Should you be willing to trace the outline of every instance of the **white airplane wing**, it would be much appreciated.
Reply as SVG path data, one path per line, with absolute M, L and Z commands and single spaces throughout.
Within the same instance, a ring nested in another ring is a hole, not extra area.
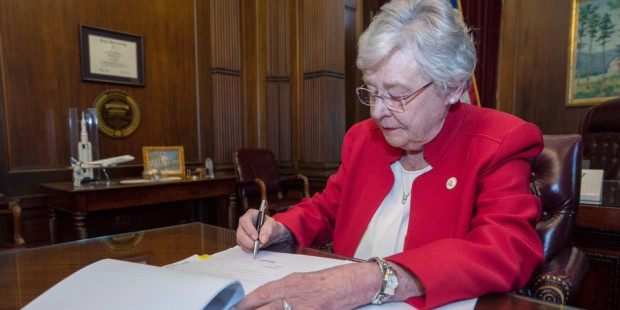
M 99 160 L 88 162 L 84 162 L 81 166 L 85 168 L 89 168 L 90 167 L 94 168 L 101 167 L 108 167 L 117 165 L 117 164 L 131 161 L 135 159 L 133 156 L 129 155 L 121 155 L 123 156 L 118 156 Z

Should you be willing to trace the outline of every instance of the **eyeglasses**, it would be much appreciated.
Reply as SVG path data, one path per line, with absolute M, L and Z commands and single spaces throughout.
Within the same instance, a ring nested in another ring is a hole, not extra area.
M 405 106 L 418 96 L 424 92 L 427 88 L 433 84 L 432 81 L 427 84 L 418 90 L 409 95 L 405 96 L 401 95 L 397 96 L 382 96 L 378 94 L 378 93 L 367 88 L 365 82 L 361 87 L 356 88 L 356 92 L 359 99 L 362 104 L 373 107 L 376 104 L 377 98 L 380 98 L 387 108 L 392 111 L 401 113 L 404 112 Z

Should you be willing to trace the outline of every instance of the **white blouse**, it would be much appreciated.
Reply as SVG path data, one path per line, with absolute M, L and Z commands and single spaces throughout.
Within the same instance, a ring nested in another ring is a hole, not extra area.
M 403 251 L 405 238 L 407 233 L 410 213 L 411 197 L 410 195 L 413 181 L 419 176 L 433 168 L 430 165 L 423 169 L 415 171 L 408 171 L 403 168 L 399 160 L 390 165 L 395 178 L 394 185 L 377 210 L 370 222 L 360 242 L 354 255 L 355 258 L 367 260 L 373 257 L 386 257 Z

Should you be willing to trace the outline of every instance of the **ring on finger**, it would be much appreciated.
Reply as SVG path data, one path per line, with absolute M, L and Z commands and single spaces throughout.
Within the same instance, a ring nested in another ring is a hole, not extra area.
M 292 310 L 292 307 L 290 305 L 286 300 L 282 299 L 283 307 L 284 310 Z

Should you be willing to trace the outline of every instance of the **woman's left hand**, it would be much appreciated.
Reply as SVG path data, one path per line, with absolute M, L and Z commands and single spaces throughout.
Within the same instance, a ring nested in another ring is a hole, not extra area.
M 309 273 L 294 273 L 279 280 L 270 282 L 258 288 L 249 294 L 233 308 L 237 310 L 254 309 L 272 309 L 283 310 L 285 301 L 293 309 L 352 309 L 369 303 L 381 285 L 382 280 L 380 270 L 375 262 L 369 262 L 353 263 Z

